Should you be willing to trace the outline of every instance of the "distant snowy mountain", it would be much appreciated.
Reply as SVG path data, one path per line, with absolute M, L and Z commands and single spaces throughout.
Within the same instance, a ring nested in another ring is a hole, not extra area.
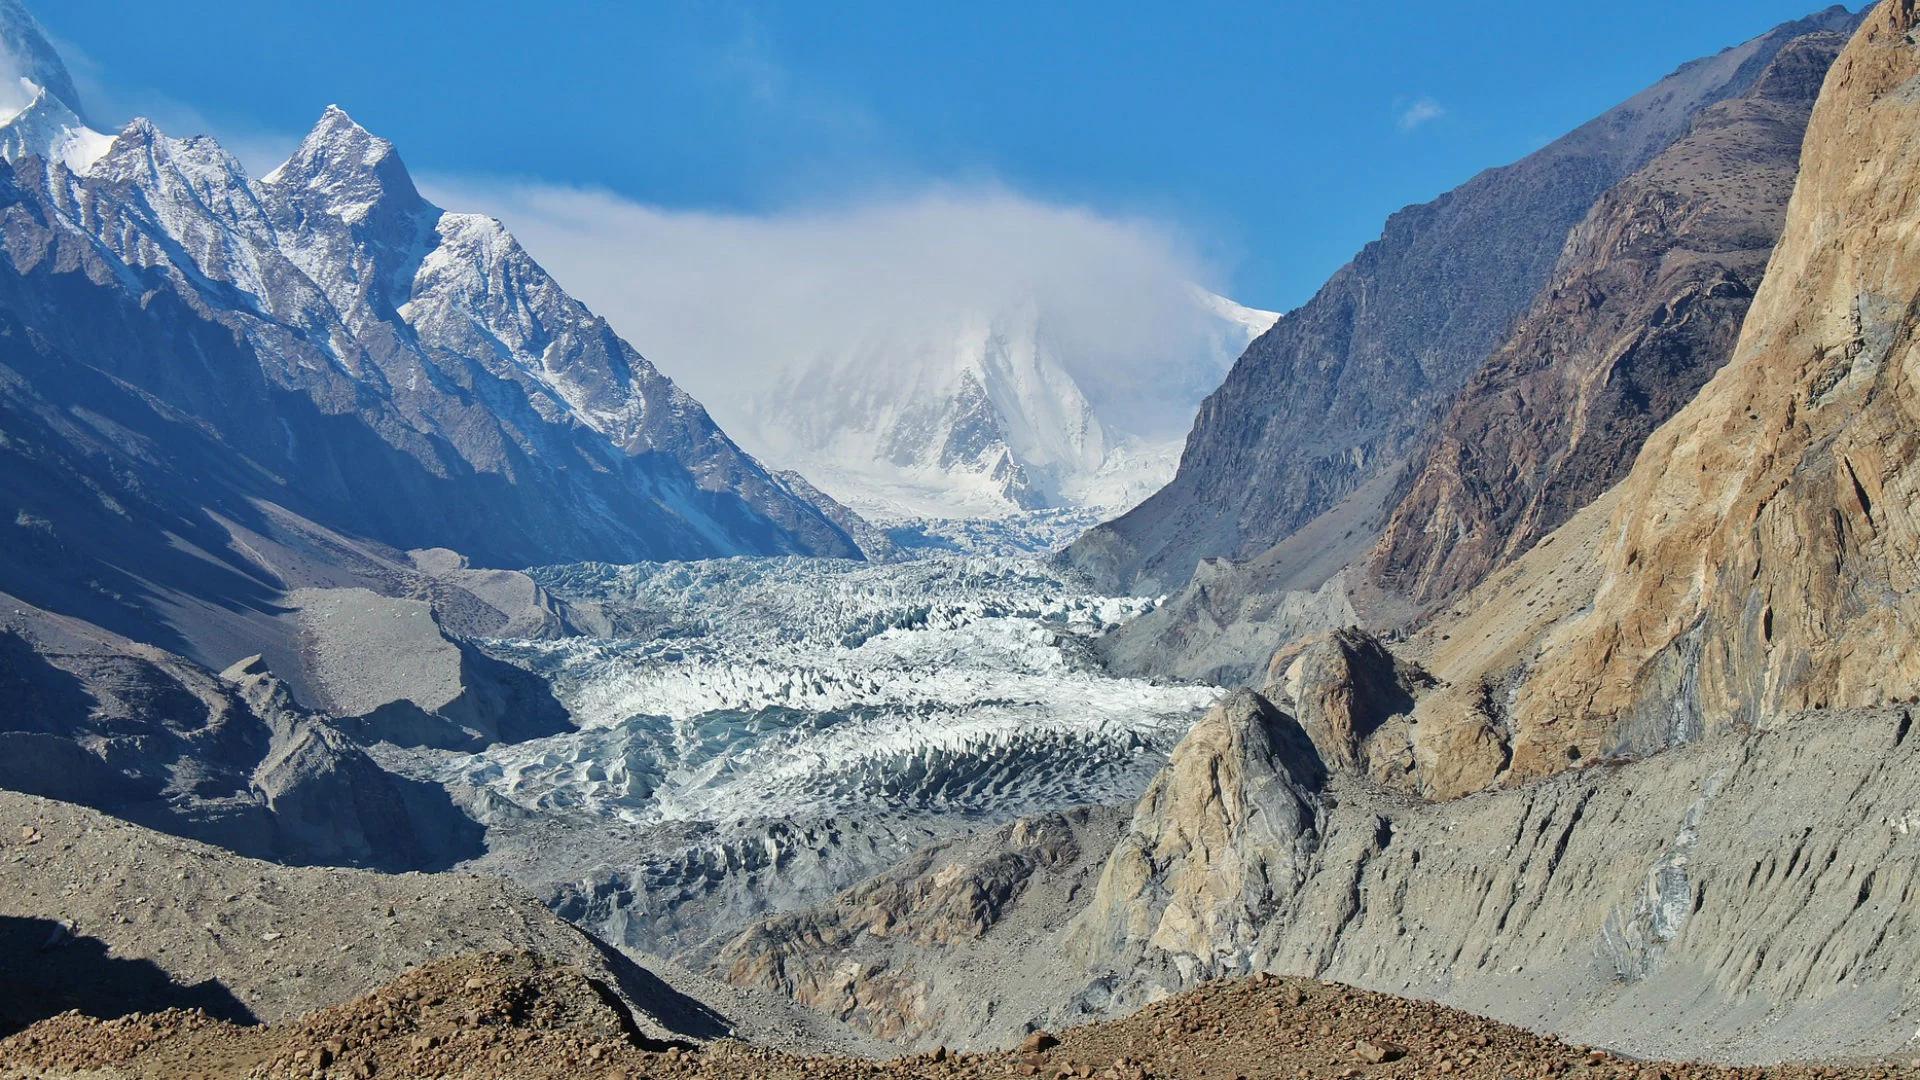
M 548 276 L 495 219 L 442 211 L 420 195 L 394 147 L 331 106 L 287 162 L 257 181 L 211 138 L 172 139 L 141 119 L 113 137 L 89 128 L 59 57 L 17 0 L 0 0 L 0 154 L 12 167 L 5 209 L 10 269 L 27 298 L 14 306 L 33 340 L 170 408 L 287 487 L 277 496 L 314 521 L 399 546 L 450 546 L 492 563 L 527 564 L 589 555 L 617 559 L 789 553 L 858 555 L 844 529 L 727 439 L 699 405 Z M 139 321 L 103 320 L 98 309 L 128 302 L 146 311 Z
M 828 494 L 876 520 L 1003 517 L 1023 511 L 1084 509 L 1114 512 L 1135 505 L 1172 477 L 1187 429 L 1203 397 L 1214 389 L 1246 345 L 1279 318 L 1195 289 L 1183 301 L 1177 347 L 1142 377 L 1137 363 L 1120 372 L 1106 372 L 1097 351 L 1053 330 L 1045 311 L 1029 301 L 999 311 L 958 313 L 945 322 L 877 328 L 839 349 L 793 358 L 767 383 L 709 390 L 715 408 L 745 443 L 767 460 L 801 472 Z

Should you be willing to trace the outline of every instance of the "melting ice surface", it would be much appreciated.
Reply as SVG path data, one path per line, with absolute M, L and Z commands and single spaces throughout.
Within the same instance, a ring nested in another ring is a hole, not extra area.
M 1153 606 L 1149 599 L 1103 597 L 1082 592 L 1037 562 L 1010 558 L 938 557 L 887 566 L 793 557 L 624 566 L 587 564 L 534 571 L 544 588 L 570 603 L 603 611 L 610 636 L 549 641 L 495 641 L 488 650 L 544 674 L 582 729 L 542 740 L 435 759 L 431 771 L 443 782 L 488 790 L 530 811 L 642 823 L 697 822 L 724 824 L 825 815 L 954 814 L 995 818 L 1134 797 L 1216 691 L 1108 677 L 1093 658 L 1092 641 Z

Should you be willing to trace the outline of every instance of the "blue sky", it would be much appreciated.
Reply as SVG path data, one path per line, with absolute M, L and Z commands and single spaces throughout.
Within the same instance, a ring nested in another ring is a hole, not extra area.
M 1236 300 L 1277 310 L 1297 306 L 1401 205 L 1429 199 L 1483 168 L 1517 158 L 1690 60 L 1814 10 L 1810 0 L 1618 0 L 1605 4 L 1434 1 L 1421 4 L 966 2 L 619 3 L 468 0 L 459 4 L 198 0 L 190 6 L 110 0 L 28 0 L 63 47 L 103 121 L 147 112 L 175 135 L 206 127 L 256 162 L 287 148 L 330 101 L 397 142 L 416 173 L 478 185 L 484 180 L 571 185 L 664 210 L 771 216 L 901 196 L 929 188 L 980 188 L 1166 227 Z

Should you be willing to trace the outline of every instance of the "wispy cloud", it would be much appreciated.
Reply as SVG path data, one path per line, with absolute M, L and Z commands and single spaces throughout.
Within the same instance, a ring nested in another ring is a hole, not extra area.
M 1423 96 L 1412 100 L 1403 102 L 1397 106 L 1396 123 L 1401 132 L 1411 132 L 1448 115 L 1448 110 L 1441 104 L 1430 97 Z
M 748 11 L 737 11 L 734 32 L 706 60 L 704 74 L 718 89 L 731 94 L 742 104 L 763 118 L 818 139 L 865 141 L 879 137 L 881 125 L 875 115 L 864 103 L 826 89 L 815 81 L 798 77 L 782 57 L 780 47 L 762 21 Z
M 1028 307 L 1044 314 L 1050 335 L 1091 370 L 1071 372 L 1081 384 L 1147 399 L 1186 391 L 1160 384 L 1183 369 L 1168 358 L 1193 349 L 1200 318 L 1189 288 L 1214 283 L 1215 275 L 1177 225 L 1040 200 L 997 186 L 939 187 L 767 214 L 718 213 L 664 209 L 593 189 L 427 177 L 422 188 L 441 205 L 497 215 L 562 285 L 603 315 L 656 364 L 729 423 L 729 411 L 790 368 L 870 342 L 926 342 L 972 321 Z

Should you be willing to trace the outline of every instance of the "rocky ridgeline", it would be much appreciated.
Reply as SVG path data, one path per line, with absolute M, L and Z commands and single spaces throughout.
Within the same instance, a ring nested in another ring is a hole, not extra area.
M 920 876 L 877 880 L 810 914 L 766 921 L 727 948 L 722 972 L 747 984 L 782 991 L 858 1026 L 914 1044 L 992 1045 L 1016 1037 L 1022 1024 L 1119 1014 L 1208 979 L 1272 970 L 1431 998 L 1489 1016 L 1653 1057 L 1762 1061 L 1896 1054 L 1907 1044 L 1920 1001 L 1905 974 L 1920 937 L 1910 904 L 1920 880 L 1912 806 L 1920 805 L 1911 714 L 1903 710 L 1810 713 L 1751 732 L 1728 732 L 1636 764 L 1600 764 L 1526 786 L 1436 805 L 1393 790 L 1347 766 L 1329 766 L 1278 690 L 1273 702 L 1246 691 L 1217 706 L 1180 745 L 1107 854 L 1028 864 L 1011 879 L 994 860 L 952 849 L 929 856 Z M 953 921 L 954 897 L 981 897 L 968 922 Z
M 1438 396 L 1436 405 L 1404 409 L 1391 424 L 1431 427 L 1390 460 L 1373 451 L 1312 466 L 1353 477 L 1319 498 L 1310 520 L 1297 517 L 1300 492 L 1289 487 L 1209 488 L 1212 499 L 1246 500 L 1263 541 L 1201 561 L 1167 605 L 1117 637 L 1106 650 L 1119 670 L 1253 685 L 1278 642 L 1358 624 L 1382 632 L 1416 626 L 1447 610 L 1448 602 L 1518 557 L 1625 476 L 1649 434 L 1686 404 L 1730 357 L 1785 221 L 1809 117 L 1826 74 L 1858 17 L 1830 11 L 1718 58 L 1723 74 L 1744 53 L 1720 100 L 1698 101 L 1673 140 L 1607 190 L 1562 234 L 1551 272 L 1452 392 L 1417 379 L 1412 390 L 1378 375 L 1371 393 Z M 1297 434 L 1294 418 L 1276 414 L 1257 430 L 1255 409 L 1291 410 L 1300 390 L 1288 387 L 1222 405 L 1220 425 L 1260 431 L 1266 446 Z M 1398 343 L 1392 349 L 1423 356 L 1503 299 L 1477 285 L 1471 301 L 1450 296 L 1447 331 Z M 1369 302 L 1358 309 L 1356 339 L 1371 349 L 1418 309 L 1419 299 L 1404 309 Z M 1094 553 L 1138 524 L 1129 517 L 1091 535 L 1080 546 Z M 1242 367 L 1288 363 L 1289 353 L 1255 350 Z M 1381 274 L 1417 250 L 1385 252 L 1367 268 Z M 1544 186 L 1576 187 L 1587 178 L 1550 170 Z M 1347 339 L 1290 345 L 1312 356 Z M 1684 69 L 1674 79 L 1700 78 L 1711 65 Z M 1432 281 L 1406 285 L 1425 295 Z M 1475 190 L 1467 205 L 1491 197 Z M 1342 437 L 1365 426 L 1346 423 Z
M 1784 224 L 1808 122 L 1827 72 L 1848 40 L 1845 32 L 1814 31 L 1787 43 L 1747 92 L 1703 110 L 1684 137 L 1605 195 L 1570 236 L 1554 276 L 1513 331 L 1459 393 L 1366 564 L 1370 577 L 1423 613 L 1432 611 L 1529 548 L 1625 476 L 1649 434 L 1690 401 L 1731 356 Z
M 1391 507 L 1395 475 L 1424 452 L 1436 420 L 1553 279 L 1570 234 L 1608 192 L 1688 134 L 1705 111 L 1750 92 L 1782 48 L 1807 33 L 1851 32 L 1857 17 L 1837 6 L 1714 56 L 1683 66 L 1668 78 L 1522 161 L 1485 172 L 1431 203 L 1405 209 L 1310 301 L 1254 342 L 1201 410 L 1174 481 L 1137 509 L 1080 539 L 1067 553 L 1070 563 L 1101 580 L 1157 593 L 1178 590 L 1207 559 L 1252 560 L 1350 499 L 1370 503 L 1362 517 Z M 1331 537 L 1352 557 L 1366 551 L 1372 530 Z

